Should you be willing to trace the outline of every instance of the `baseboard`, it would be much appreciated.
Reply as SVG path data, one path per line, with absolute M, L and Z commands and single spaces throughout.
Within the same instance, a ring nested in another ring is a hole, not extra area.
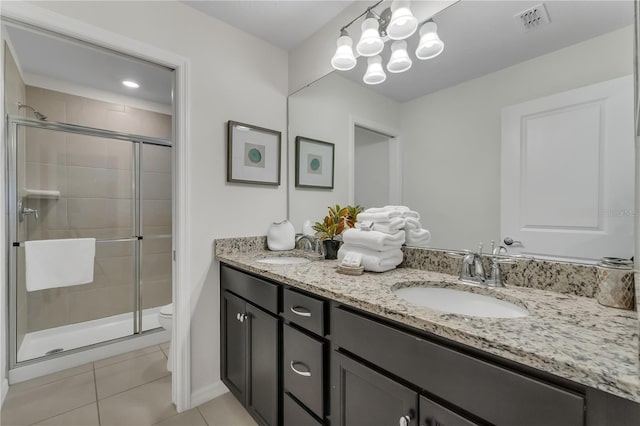
M 2 382 L 1 384 L 0 397 L 0 406 L 1 408 L 4 402 L 4 401 L 9 389 L 8 379 L 5 378 Z
M 229 392 L 228 388 L 224 385 L 222 381 L 218 381 L 218 382 L 192 392 L 191 397 L 191 408 L 196 407 L 217 397 L 225 393 Z

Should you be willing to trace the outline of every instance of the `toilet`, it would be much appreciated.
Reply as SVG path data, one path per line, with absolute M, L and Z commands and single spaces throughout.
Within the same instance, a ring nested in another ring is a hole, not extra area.
M 167 304 L 169 305 L 162 306 L 158 314 L 158 320 L 161 326 L 171 334 L 172 328 L 173 304 Z M 170 337 L 168 354 L 167 369 L 169 371 L 171 371 L 171 339 Z

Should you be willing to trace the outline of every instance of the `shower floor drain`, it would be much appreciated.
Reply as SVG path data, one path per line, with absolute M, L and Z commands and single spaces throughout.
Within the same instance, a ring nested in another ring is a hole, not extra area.
M 60 352 L 61 352 L 65 349 L 61 348 L 56 348 L 51 350 L 50 350 L 45 354 L 48 355 L 54 354 Z

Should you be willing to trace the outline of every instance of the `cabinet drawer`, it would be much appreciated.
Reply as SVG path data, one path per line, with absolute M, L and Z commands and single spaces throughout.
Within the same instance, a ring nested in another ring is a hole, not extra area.
M 305 334 L 287 325 L 283 325 L 283 332 L 284 354 L 283 352 L 284 389 L 293 395 L 318 417 L 323 419 L 324 413 L 324 344 L 320 341 Z
M 278 312 L 278 286 L 243 272 L 236 270 L 225 265 L 221 265 L 220 274 L 220 279 L 222 288 L 232 292 L 268 311 L 277 314 Z
M 283 296 L 283 316 L 288 320 L 320 336 L 324 336 L 324 320 L 325 302 L 321 300 L 311 297 L 289 289 L 285 289 Z
M 497 365 L 481 360 L 343 309 L 335 306 L 332 310 L 333 335 L 335 344 L 412 383 L 476 416 L 496 425 L 537 426 L 541 424 L 550 425 L 584 425 L 584 400 L 582 396 L 520 374 Z
M 452 411 L 422 396 L 421 396 L 419 401 L 420 425 L 430 425 L 434 426 L 438 425 L 455 426 L 477 426 L 477 423 L 472 422 Z
M 287 394 L 285 393 L 283 407 L 283 426 L 322 426 L 318 421 Z

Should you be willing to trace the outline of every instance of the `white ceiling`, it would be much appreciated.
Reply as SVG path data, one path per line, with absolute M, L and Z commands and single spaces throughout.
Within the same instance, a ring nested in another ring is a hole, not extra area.
M 352 0 L 286 0 L 282 1 L 264 0 L 249 0 L 217 1 L 183 1 L 188 5 L 208 15 L 212 16 L 268 42 L 287 50 L 296 47 L 334 18 L 354 1 Z
M 605 33 L 633 24 L 633 1 L 593 1 L 568 1 L 548 0 L 544 2 L 552 23 L 529 32 L 525 32 L 514 17 L 518 12 L 541 3 L 541 0 L 495 1 L 478 1 L 462 0 L 433 17 L 438 26 L 439 35 L 445 44 L 444 52 L 434 59 L 423 61 L 416 59 L 414 52 L 418 43 L 417 33 L 408 40 L 408 50 L 414 64 L 409 71 L 398 74 L 387 73 L 387 81 L 375 86 L 366 86 L 401 103 L 436 91 L 507 67 Z M 367 64 L 366 58 L 359 58 L 357 66 L 353 70 L 339 74 L 365 85 L 362 80 Z M 382 54 L 384 66 L 388 61 L 390 44 L 388 41 Z M 599 52 L 594 52 L 594 58 L 598 58 Z
M 172 101 L 171 95 L 173 78 L 173 72 L 167 68 L 76 42 L 21 28 L 11 25 L 6 26 L 14 52 L 27 81 L 29 76 L 42 77 L 53 80 L 91 88 L 165 105 L 171 105 Z M 120 82 L 125 79 L 130 79 L 139 83 L 141 88 L 131 89 L 124 87 Z

